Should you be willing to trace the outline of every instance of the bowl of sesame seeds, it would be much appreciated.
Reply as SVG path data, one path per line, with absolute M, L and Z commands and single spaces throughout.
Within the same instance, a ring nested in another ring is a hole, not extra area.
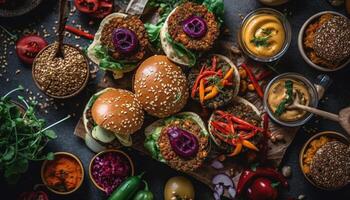
M 325 190 L 336 190 L 345 187 L 350 181 L 350 157 L 348 156 L 350 152 L 350 142 L 349 138 L 340 133 L 332 131 L 325 131 L 317 134 L 311 137 L 304 145 L 300 153 L 299 158 L 299 162 L 301 170 L 307 180 L 314 186 L 320 189 Z
M 57 47 L 57 43 L 53 43 L 42 50 L 36 57 L 33 64 L 32 69 L 32 73 L 33 79 L 38 88 L 42 91 L 47 95 L 54 98 L 59 99 L 64 99 L 72 97 L 76 95 L 82 91 L 85 87 L 88 81 L 90 72 L 87 58 L 85 56 L 82 51 L 71 45 L 67 44 L 63 44 L 63 57 L 56 57 L 55 55 Z

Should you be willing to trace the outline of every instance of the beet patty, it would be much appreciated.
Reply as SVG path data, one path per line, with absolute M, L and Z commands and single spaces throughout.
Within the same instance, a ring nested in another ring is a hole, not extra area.
M 102 45 L 106 46 L 113 57 L 114 59 L 119 60 L 137 61 L 141 60 L 144 56 L 146 52 L 146 48 L 148 44 L 148 37 L 146 32 L 144 26 L 143 22 L 137 17 L 135 16 L 128 16 L 126 17 L 117 17 L 110 20 L 103 28 L 101 34 L 101 41 Z M 117 28 L 126 28 L 132 31 L 136 34 L 138 41 L 139 39 L 139 43 L 138 47 L 134 53 L 130 54 L 123 54 L 115 50 L 115 48 L 113 44 L 112 35 L 114 29 L 116 29 Z
M 190 2 L 188 2 L 176 8 L 176 10 L 169 16 L 168 23 L 168 32 L 172 38 L 177 42 L 181 43 L 187 48 L 191 50 L 204 51 L 209 50 L 213 46 L 214 42 L 219 36 L 219 26 L 216 20 L 215 15 L 206 8 L 206 6 Z M 183 21 L 187 19 L 192 16 L 198 16 L 204 19 L 206 23 L 207 27 L 207 32 L 203 37 L 199 38 L 192 38 L 185 33 L 183 29 Z

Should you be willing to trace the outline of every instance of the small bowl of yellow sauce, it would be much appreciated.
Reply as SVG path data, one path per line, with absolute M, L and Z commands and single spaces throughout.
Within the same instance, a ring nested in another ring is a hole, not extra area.
M 289 23 L 284 15 L 278 11 L 274 9 L 268 8 L 260 8 L 249 13 L 243 20 L 238 36 L 238 40 L 243 52 L 253 59 L 260 62 L 271 62 L 276 60 L 280 58 L 287 50 L 290 44 L 291 40 L 291 28 Z

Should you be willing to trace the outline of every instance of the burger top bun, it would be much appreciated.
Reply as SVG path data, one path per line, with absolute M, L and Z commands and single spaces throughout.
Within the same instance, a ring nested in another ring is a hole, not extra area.
M 136 97 L 140 102 L 143 108 L 148 114 L 161 118 L 167 117 L 180 111 L 185 105 L 189 96 L 187 80 L 185 75 L 182 71 L 180 67 L 171 62 L 166 56 L 161 55 L 157 55 L 148 58 L 140 65 L 136 72 L 133 85 Z
M 119 135 L 128 135 L 132 134 L 141 128 L 144 118 L 144 114 L 141 105 L 132 92 L 126 90 L 118 89 L 109 89 L 98 97 L 94 103 L 91 110 L 93 121 L 94 119 L 95 123 L 103 128 L 113 132 Z

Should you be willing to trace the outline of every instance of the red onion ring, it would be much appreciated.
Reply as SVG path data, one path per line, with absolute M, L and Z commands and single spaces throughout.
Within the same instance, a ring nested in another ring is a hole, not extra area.
M 115 28 L 112 34 L 112 38 L 115 49 L 121 53 L 130 53 L 134 51 L 138 45 L 139 42 L 135 33 L 129 29 L 125 28 Z
M 202 17 L 196 16 L 192 16 L 183 21 L 183 31 L 189 36 L 193 38 L 198 38 L 202 37 L 206 34 L 207 30 L 207 25 L 205 21 Z

